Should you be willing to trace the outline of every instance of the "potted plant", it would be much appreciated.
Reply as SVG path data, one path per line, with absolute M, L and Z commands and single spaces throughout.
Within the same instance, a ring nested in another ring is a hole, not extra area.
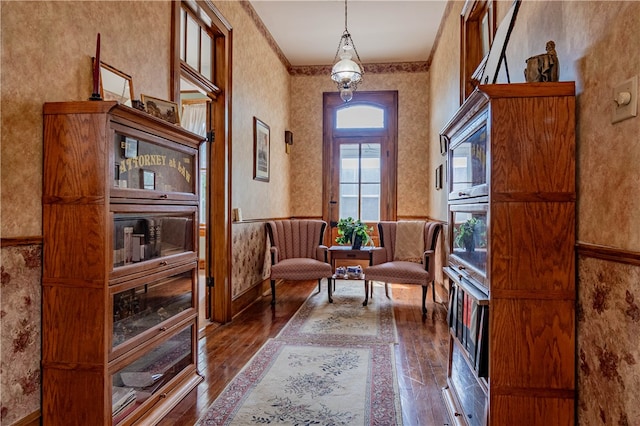
M 475 236 L 476 226 L 479 222 L 477 218 L 472 217 L 463 223 L 459 226 L 457 234 L 454 241 L 457 247 L 463 248 L 468 252 L 473 252 L 475 249 Z
M 345 219 L 341 218 L 337 223 L 338 235 L 335 242 L 342 245 L 351 244 L 353 249 L 359 249 L 363 244 L 367 244 L 369 241 L 369 229 L 366 224 L 359 220 L 354 219 L 350 216 Z

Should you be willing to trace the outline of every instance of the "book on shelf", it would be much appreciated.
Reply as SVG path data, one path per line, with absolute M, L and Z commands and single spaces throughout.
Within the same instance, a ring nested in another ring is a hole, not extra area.
M 132 234 L 132 262 L 139 262 L 144 259 L 144 238 L 145 238 L 144 234 Z
M 115 425 L 119 423 L 123 420 L 136 409 L 137 409 L 138 405 L 134 403 L 130 403 L 129 405 L 124 408 L 117 414 L 112 415 L 112 424 Z
M 166 380 L 163 374 L 153 375 L 156 376 L 160 376 L 152 385 L 138 389 L 136 391 L 136 400 L 142 403 L 157 391 L 161 387 L 165 384 Z
M 133 263 L 133 232 L 134 228 L 130 226 L 126 226 L 123 228 L 124 238 L 124 250 L 125 258 L 124 265 Z
M 161 256 L 162 234 L 162 220 L 158 218 L 155 222 L 155 237 L 156 239 L 154 247 L 154 257 L 158 257 Z
M 134 389 L 129 387 L 124 387 L 112 386 L 112 416 L 115 416 L 121 412 L 130 405 L 136 401 L 136 393 Z
M 161 218 L 151 219 L 146 219 L 148 230 L 148 246 L 146 250 L 145 255 L 147 259 L 158 257 L 160 256 L 161 240 Z
M 464 302 L 464 292 L 458 287 L 456 294 L 456 336 L 461 342 L 463 337 L 463 320 L 464 310 L 463 306 Z
M 138 388 L 142 388 L 151 386 L 161 378 L 162 378 L 163 374 L 157 373 L 158 374 L 153 374 L 149 372 L 121 372 L 120 375 L 122 382 L 127 386 Z

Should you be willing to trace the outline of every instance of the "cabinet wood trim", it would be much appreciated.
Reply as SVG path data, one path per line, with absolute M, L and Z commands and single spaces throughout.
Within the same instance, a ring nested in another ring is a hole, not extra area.
M 535 300 L 576 300 L 576 291 L 556 291 L 552 290 L 536 291 L 525 291 L 501 289 L 493 289 L 491 292 L 491 299 L 509 299 L 520 300 L 524 299 Z
M 491 393 L 495 395 L 500 395 L 512 397 L 541 398 L 548 398 L 571 399 L 575 399 L 575 390 L 571 389 L 551 389 L 547 388 L 543 389 L 531 387 L 516 387 L 493 385 L 491 387 Z
M 576 202 L 576 197 L 575 193 L 569 192 L 531 192 L 509 193 L 501 192 L 499 193 L 492 193 L 491 198 L 493 202 Z

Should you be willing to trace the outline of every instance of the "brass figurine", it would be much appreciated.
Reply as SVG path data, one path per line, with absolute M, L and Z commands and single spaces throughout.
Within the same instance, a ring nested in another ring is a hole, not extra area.
M 547 53 L 534 56 L 531 57 L 526 60 L 527 67 L 524 71 L 525 78 L 527 82 L 554 82 L 559 81 L 559 64 L 554 41 L 548 41 L 546 44 L 546 49 Z

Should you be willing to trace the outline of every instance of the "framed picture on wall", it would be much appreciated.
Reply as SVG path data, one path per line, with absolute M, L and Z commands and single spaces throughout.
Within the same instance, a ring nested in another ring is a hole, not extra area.
M 254 180 L 264 181 L 269 182 L 270 162 L 270 127 L 256 117 L 253 120 L 254 140 L 254 169 L 253 176 Z
M 440 135 L 440 152 L 443 156 L 447 154 L 448 146 L 448 139 L 446 135 Z
M 435 188 L 438 190 L 442 189 L 443 185 L 443 165 L 441 164 L 436 168 L 435 173 Z

